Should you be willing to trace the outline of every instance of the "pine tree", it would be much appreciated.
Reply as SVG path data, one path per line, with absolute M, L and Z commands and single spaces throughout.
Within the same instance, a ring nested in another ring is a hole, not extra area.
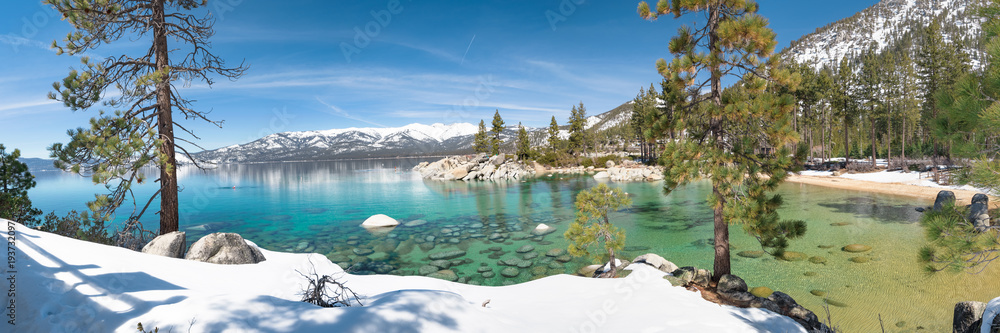
M 526 160 L 532 155 L 532 151 L 528 134 L 525 128 L 519 122 L 518 126 L 519 130 L 517 136 L 517 153 L 518 157 L 522 160 Z
M 561 140 L 559 136 L 559 127 L 554 115 L 552 116 L 550 124 L 548 128 L 548 139 L 551 151 L 554 152 L 558 152 L 560 148 L 561 144 Z
M 478 130 L 474 137 L 473 148 L 476 153 L 485 153 L 490 152 L 491 145 L 488 141 L 487 135 L 487 131 L 483 120 L 481 119 L 479 125 Z
M 573 106 L 571 110 L 571 115 L 569 121 L 569 132 L 568 147 L 571 154 L 577 155 L 581 154 L 585 151 L 588 139 L 585 126 L 586 126 L 586 110 L 582 102 L 580 102 L 579 107 Z
M 596 261 L 604 263 L 605 258 L 600 254 L 590 252 L 589 247 L 594 246 L 601 248 L 607 253 L 607 258 L 610 267 L 599 277 L 607 277 L 614 278 L 617 274 L 617 268 L 615 262 L 616 251 L 620 251 L 624 247 L 625 239 L 625 234 L 623 230 L 612 225 L 608 214 L 631 206 L 631 199 L 619 188 L 611 189 L 605 184 L 600 184 L 588 190 L 582 191 L 577 195 L 575 204 L 577 211 L 575 219 L 563 236 L 570 242 L 568 252 L 575 256 L 590 256 Z
M 961 271 L 985 266 L 1000 258 L 1000 226 L 976 226 L 969 219 L 967 208 L 951 204 L 939 210 L 927 211 L 921 220 L 929 244 L 920 250 L 920 258 L 926 265 L 927 272 L 935 272 L 943 270 Z M 952 88 L 938 93 L 938 106 L 944 112 L 943 116 L 970 120 L 973 124 L 966 124 L 966 129 L 974 129 L 994 138 L 1000 135 L 1000 65 L 997 61 L 1000 57 L 1000 1 L 990 0 L 980 10 L 979 15 L 985 19 L 982 30 L 988 61 L 982 73 L 966 73 Z M 1000 144 L 994 139 L 968 144 L 969 156 L 976 156 L 966 180 L 974 185 L 1000 192 Z
M 159 232 L 163 234 L 178 230 L 178 195 L 175 148 L 196 162 L 181 143 L 194 144 L 188 139 L 174 134 L 175 127 L 196 139 L 195 135 L 174 120 L 175 113 L 187 119 L 201 119 L 218 126 L 222 124 L 206 118 L 207 112 L 195 110 L 192 101 L 180 96 L 174 86 L 175 81 L 200 80 L 212 85 L 212 74 L 235 80 L 246 70 L 245 65 L 229 69 L 221 58 L 211 53 L 209 38 L 214 34 L 212 14 L 196 9 L 206 2 L 190 0 L 47 0 L 74 28 L 61 45 L 54 41 L 53 46 L 59 54 L 79 55 L 121 39 L 128 43 L 148 43 L 148 49 L 135 55 L 111 55 L 98 61 L 82 56 L 83 71 L 71 70 L 65 80 L 52 84 L 57 93 L 50 93 L 48 97 L 61 101 L 72 110 L 89 109 L 99 102 L 110 110 L 100 110 L 98 116 L 91 119 L 89 128 L 79 128 L 70 132 L 71 141 L 65 145 L 57 143 L 50 148 L 58 166 L 79 173 L 92 171 L 94 183 L 102 183 L 113 189 L 109 195 L 101 195 L 88 206 L 103 218 L 109 217 L 132 194 L 131 183 L 145 181 L 140 169 L 152 163 L 158 167 L 160 189 L 140 208 L 135 206 L 127 222 L 134 225 L 156 197 L 160 197 Z M 203 18 L 190 12 L 204 13 Z
M 496 110 L 492 123 L 492 128 L 490 132 L 491 137 L 490 140 L 490 151 L 492 155 L 497 155 L 500 153 L 500 149 L 502 142 L 500 136 L 504 128 L 504 122 L 500 115 L 498 110 Z
M 946 90 L 954 83 L 961 74 L 967 72 L 968 56 L 959 50 L 957 45 L 951 42 L 946 42 L 942 33 L 940 18 L 936 18 L 923 30 L 922 41 L 916 58 L 923 96 L 923 116 L 925 132 L 933 130 L 933 122 L 940 112 L 935 99 L 939 91 Z M 933 144 L 933 155 L 936 157 L 941 155 L 943 151 L 938 138 L 932 136 Z
M 774 32 L 767 27 L 768 21 L 757 14 L 758 5 L 754 1 L 724 2 L 712 0 L 661 0 L 653 11 L 646 2 L 639 3 L 638 12 L 642 18 L 654 20 L 661 15 L 672 14 L 676 18 L 689 13 L 704 14 L 707 20 L 697 27 L 682 26 L 668 46 L 675 59 L 669 63 L 661 58 L 656 64 L 659 73 L 680 91 L 699 91 L 708 87 L 709 94 L 695 96 L 679 110 L 682 114 L 676 128 L 688 131 L 690 139 L 677 142 L 668 142 L 660 161 L 665 167 L 665 187 L 668 191 L 705 174 L 712 182 L 712 194 L 709 201 L 714 217 L 715 244 L 714 281 L 730 272 L 729 223 L 739 223 L 766 248 L 774 248 L 774 255 L 782 255 L 788 239 L 800 236 L 806 229 L 803 221 L 779 221 L 775 210 L 781 201 L 780 196 L 770 196 L 766 193 L 774 190 L 795 164 L 788 146 L 798 140 L 790 124 L 794 101 L 790 96 L 773 94 L 767 87 L 773 83 L 796 86 L 800 78 L 777 67 L 779 59 L 771 56 L 777 43 Z M 722 86 L 723 76 L 742 76 L 742 81 L 724 92 Z
M 850 141 L 849 137 L 850 131 L 859 112 L 859 107 L 855 95 L 854 86 L 856 82 L 856 77 L 853 66 L 848 57 L 844 57 L 841 61 L 833 78 L 833 85 L 831 102 L 835 113 L 842 118 L 842 132 L 844 140 L 844 155 L 846 163 L 850 163 L 851 156 L 850 151 Z
M 26 164 L 19 161 L 20 152 L 17 148 L 7 155 L 5 146 L 0 143 L 0 217 L 21 223 L 27 226 L 31 227 L 39 222 L 38 217 L 42 212 L 38 209 L 33 207 L 28 195 L 27 191 L 34 187 L 36 183 Z

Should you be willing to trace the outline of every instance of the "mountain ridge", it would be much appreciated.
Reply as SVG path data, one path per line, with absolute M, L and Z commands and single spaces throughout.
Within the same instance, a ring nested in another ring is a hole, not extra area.
M 193 154 L 196 159 L 219 164 L 339 159 L 408 157 L 473 153 L 472 144 L 479 126 L 470 123 L 430 124 L 411 123 L 403 126 L 383 128 L 372 127 L 283 132 L 271 134 L 253 141 L 200 152 Z M 611 110 L 587 118 L 587 130 L 602 131 L 621 125 L 629 119 L 631 107 L 630 101 Z M 526 128 L 534 146 L 543 145 L 547 140 L 547 128 Z M 501 134 L 501 139 L 507 148 L 516 137 L 517 126 L 507 126 Z M 567 126 L 561 126 L 564 132 Z

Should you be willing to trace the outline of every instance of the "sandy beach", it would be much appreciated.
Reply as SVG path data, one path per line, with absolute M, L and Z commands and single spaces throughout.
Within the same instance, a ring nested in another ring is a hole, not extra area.
M 792 183 L 798 183 L 843 189 L 865 191 L 913 197 L 933 200 L 939 191 L 944 190 L 949 190 L 955 193 L 956 199 L 959 204 L 968 204 L 976 193 L 981 193 L 978 191 L 952 188 L 932 187 L 906 183 L 902 182 L 896 183 L 879 182 L 832 176 L 794 175 L 794 174 L 785 179 Z M 991 208 L 1000 207 L 1000 202 L 997 197 L 990 195 L 990 204 Z

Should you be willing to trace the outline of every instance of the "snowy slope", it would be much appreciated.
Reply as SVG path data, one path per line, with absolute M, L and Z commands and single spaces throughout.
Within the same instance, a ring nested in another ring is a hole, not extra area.
M 975 5 L 982 0 L 884 0 L 852 16 L 818 29 L 813 33 L 792 42 L 792 46 L 782 52 L 786 57 L 790 57 L 799 63 L 809 63 L 820 69 L 824 64 L 834 68 L 845 55 L 859 54 L 872 43 L 876 43 L 879 50 L 883 50 L 911 31 L 925 26 L 936 17 L 942 17 L 943 32 L 947 35 L 947 40 L 955 40 L 976 36 L 981 29 L 981 21 L 974 15 Z M 973 66 L 978 66 L 979 54 L 973 50 L 965 49 L 973 60 Z
M 262 250 L 267 261 L 251 265 L 220 265 L 148 255 L 120 248 L 89 243 L 29 229 L 10 222 L 15 229 L 17 258 L 13 272 L 4 266 L 3 276 L 16 275 L 16 332 L 133 332 L 140 321 L 147 330 L 157 327 L 162 332 L 210 332 L 233 331 L 268 332 L 805 332 L 790 319 L 765 310 L 722 306 L 703 300 L 698 293 L 668 284 L 659 271 L 641 264 L 625 279 L 596 279 L 559 275 L 507 287 L 488 287 L 464 285 L 431 278 L 373 275 L 351 276 L 321 255 L 280 253 Z M 362 297 L 363 307 L 321 308 L 297 301 L 304 281 L 298 272 L 335 273 Z

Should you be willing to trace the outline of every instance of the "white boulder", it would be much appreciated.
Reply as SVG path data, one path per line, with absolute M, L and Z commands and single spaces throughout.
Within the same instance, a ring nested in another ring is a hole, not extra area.
M 394 226 L 400 225 L 398 221 L 386 215 L 382 214 L 377 214 L 370 217 L 364 221 L 361 225 L 362 227 L 369 228 L 396 227 Z
M 185 232 L 175 231 L 166 234 L 160 235 L 156 237 L 142 248 L 141 252 L 144 253 L 175 258 L 184 258 L 186 247 L 186 236 Z
M 646 253 L 648 254 L 641 255 L 637 257 L 633 260 L 633 263 L 643 263 L 653 267 L 663 272 L 670 273 L 678 269 L 678 266 L 669 261 L 665 259 L 661 256 L 653 253 Z

